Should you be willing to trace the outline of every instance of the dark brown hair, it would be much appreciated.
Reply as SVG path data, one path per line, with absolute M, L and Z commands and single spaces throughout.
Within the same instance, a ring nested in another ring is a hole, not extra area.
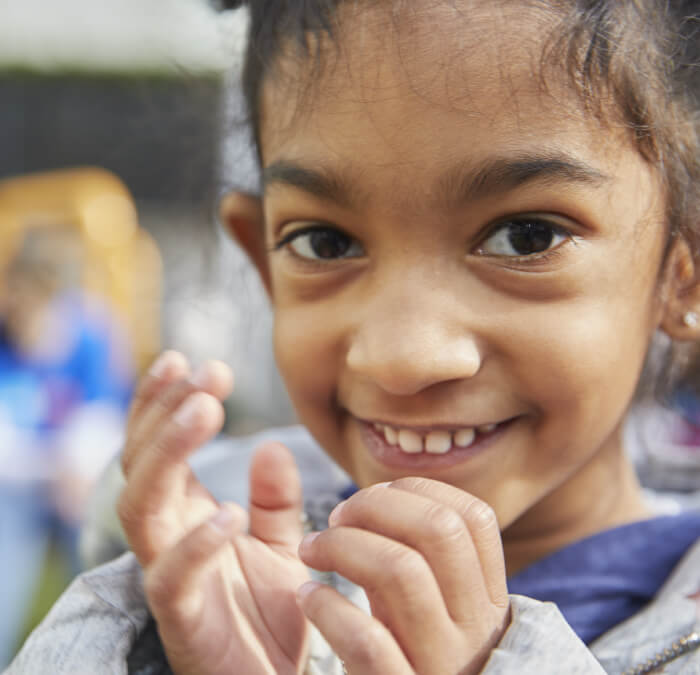
M 512 0 L 551 12 L 557 21 L 542 50 L 541 72 L 543 87 L 552 68 L 563 69 L 585 109 L 605 123 L 622 123 L 628 128 L 631 140 L 645 159 L 655 167 L 663 181 L 667 197 L 666 221 L 669 247 L 676 237 L 683 236 L 692 249 L 696 264 L 700 269 L 700 0 Z M 360 3 L 364 0 L 252 0 L 248 3 L 229 0 L 228 7 L 249 4 L 250 21 L 242 83 L 253 135 L 259 152 L 260 95 L 262 83 L 285 47 L 296 45 L 303 56 L 318 59 L 320 41 L 308 38 L 323 34 L 333 40 L 335 10 L 344 2 Z M 691 350 L 695 345 L 674 345 L 652 364 L 653 378 L 665 390 L 677 384 L 676 374 L 700 372 Z

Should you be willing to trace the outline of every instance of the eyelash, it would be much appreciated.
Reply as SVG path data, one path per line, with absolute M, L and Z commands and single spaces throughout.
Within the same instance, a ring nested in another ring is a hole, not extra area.
M 277 251 L 283 248 L 297 238 L 305 234 L 317 231 L 320 229 L 338 229 L 328 225 L 319 224 L 317 225 L 312 225 L 300 228 L 300 229 L 291 231 L 276 241 L 271 247 L 270 251 Z
M 576 238 L 569 230 L 545 217 L 524 214 L 501 220 L 489 227 L 485 236 L 481 238 L 476 251 L 485 257 L 499 257 L 511 263 L 522 263 L 531 264 L 544 263 L 561 254 L 560 248 L 567 242 L 575 242 Z M 518 255 L 502 255 L 483 251 L 483 245 L 498 233 L 513 225 L 544 225 L 551 233 L 552 239 L 561 238 L 555 245 L 550 243 L 548 248 L 542 251 Z
M 476 252 L 485 257 L 501 258 L 511 263 L 535 264 L 548 262 L 555 257 L 561 255 L 560 247 L 568 241 L 575 241 L 574 235 L 563 227 L 550 221 L 546 218 L 533 215 L 519 215 L 514 217 L 501 220 L 491 226 L 476 248 Z M 536 225 L 543 225 L 551 232 L 552 238 L 561 237 L 561 241 L 554 245 L 542 251 L 519 255 L 506 255 L 495 253 L 483 252 L 483 245 L 501 231 L 506 230 L 508 226 L 521 225 Z M 306 226 L 290 232 L 282 237 L 270 247 L 271 252 L 278 251 L 305 235 L 324 232 L 332 232 L 348 238 L 352 242 L 356 242 L 355 238 L 333 225 L 321 223 Z M 334 261 L 346 259 L 345 255 L 328 259 L 306 257 L 295 251 L 291 252 L 307 264 L 327 264 Z M 346 256 L 349 258 L 357 256 Z
M 358 243 L 356 239 L 339 228 L 330 224 L 318 223 L 319 224 L 309 225 L 293 231 L 285 235 L 272 245 L 271 251 L 277 251 L 289 246 L 295 241 L 306 235 L 310 234 L 333 233 L 347 238 L 350 243 L 350 248 L 354 243 Z M 338 260 L 342 260 L 357 256 L 340 256 L 336 258 L 316 259 L 304 256 L 295 251 L 292 251 L 298 258 L 309 264 L 327 264 Z

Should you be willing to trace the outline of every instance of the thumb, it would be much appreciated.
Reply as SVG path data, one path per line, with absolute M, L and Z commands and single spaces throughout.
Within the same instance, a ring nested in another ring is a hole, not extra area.
M 250 524 L 249 531 L 252 536 L 270 545 L 280 547 L 296 555 L 297 548 L 302 536 L 302 492 L 300 476 L 292 453 L 280 443 L 268 442 L 258 448 L 252 460 L 250 471 L 250 503 L 249 508 Z

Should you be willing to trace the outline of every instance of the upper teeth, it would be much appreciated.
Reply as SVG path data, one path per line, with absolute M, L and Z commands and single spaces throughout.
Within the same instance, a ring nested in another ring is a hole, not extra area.
M 496 424 L 481 425 L 475 428 L 471 427 L 462 428 L 454 431 L 431 431 L 423 435 L 413 430 L 397 428 L 378 423 L 374 425 L 377 431 L 383 434 L 388 445 L 397 446 L 406 453 L 413 454 L 424 452 L 435 454 L 445 454 L 454 446 L 465 448 L 470 446 L 474 441 L 477 432 L 488 433 L 496 428 Z

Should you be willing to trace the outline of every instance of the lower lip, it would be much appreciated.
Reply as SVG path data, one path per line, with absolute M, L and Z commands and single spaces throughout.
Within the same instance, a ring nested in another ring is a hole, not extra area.
M 497 425 L 495 429 L 487 433 L 477 433 L 475 440 L 470 446 L 465 448 L 454 446 L 444 454 L 435 454 L 426 452 L 416 453 L 406 453 L 396 446 L 387 443 L 383 434 L 375 429 L 373 425 L 366 422 L 360 422 L 360 429 L 362 437 L 372 456 L 383 465 L 394 468 L 407 469 L 439 469 L 445 467 L 451 467 L 466 461 L 488 449 L 496 439 L 503 435 L 515 420 L 512 419 Z

